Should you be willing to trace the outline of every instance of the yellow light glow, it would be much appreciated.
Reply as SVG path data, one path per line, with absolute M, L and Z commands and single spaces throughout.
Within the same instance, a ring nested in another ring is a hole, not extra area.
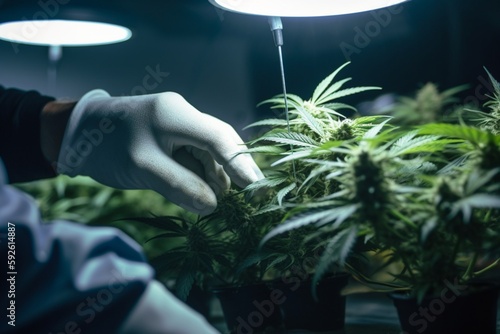
M 112 24 L 98 22 L 67 20 L 28 20 L 24 21 L 15 21 L 0 24 L 0 38 L 10 42 L 37 45 L 81 46 L 110 44 L 128 40 L 132 34 L 129 28 Z
M 212 4 L 226 10 L 241 13 L 268 16 L 295 17 L 312 17 L 321 16 L 340 15 L 367 11 L 390 6 L 407 1 L 408 0 L 209 0 Z

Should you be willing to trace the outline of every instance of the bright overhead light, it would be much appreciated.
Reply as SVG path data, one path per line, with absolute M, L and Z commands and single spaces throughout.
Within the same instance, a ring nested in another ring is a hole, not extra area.
M 0 38 L 10 42 L 37 45 L 80 46 L 100 45 L 107 44 L 116 43 L 128 40 L 132 34 L 129 28 L 113 24 L 98 22 L 70 20 L 25 20 L 2 23 L 0 25 Z
M 212 4 L 226 10 L 241 13 L 268 16 L 295 17 L 309 17 L 339 15 L 354 13 L 372 10 L 390 6 L 407 1 L 408 0 L 209 0 Z

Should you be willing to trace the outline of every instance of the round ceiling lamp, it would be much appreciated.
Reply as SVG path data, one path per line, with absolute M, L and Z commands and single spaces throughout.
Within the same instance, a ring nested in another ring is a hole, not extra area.
M 398 4 L 408 0 L 208 0 L 214 5 L 225 10 L 241 13 L 268 16 L 291 17 L 313 17 L 339 15 L 355 13 L 373 10 Z
M 128 40 L 132 34 L 131 30 L 123 26 L 114 24 L 89 21 L 53 19 L 55 20 L 27 20 L 6 22 L 0 24 L 0 38 L 10 42 L 35 45 L 80 46 L 102 45 L 122 42 Z

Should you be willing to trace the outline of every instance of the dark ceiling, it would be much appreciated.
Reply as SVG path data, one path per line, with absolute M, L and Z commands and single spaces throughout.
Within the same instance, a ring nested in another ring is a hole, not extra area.
M 62 98 L 77 98 L 92 88 L 104 88 L 114 95 L 152 93 L 169 90 L 176 91 L 201 110 L 215 115 L 231 123 L 239 130 L 254 119 L 263 117 L 266 111 L 256 107 L 256 103 L 281 92 L 281 86 L 278 56 L 266 18 L 225 12 L 215 8 L 206 0 L 159 1 L 149 0 L 114 0 L 110 1 L 82 0 L 0 0 L 0 20 L 33 18 L 44 14 L 56 18 L 62 15 L 76 15 L 83 19 L 93 18 L 125 24 L 133 30 L 133 36 L 129 41 L 115 45 L 65 48 L 58 68 L 55 88 L 47 85 L 47 47 L 16 45 L 0 40 L 0 85 L 33 89 Z M 391 9 L 336 17 L 312 18 L 283 18 L 285 43 L 283 51 L 289 92 L 309 97 L 314 87 L 320 80 L 349 59 L 353 62 L 341 74 L 354 78 L 351 85 L 377 85 L 383 88 L 383 93 L 409 94 L 428 81 L 436 82 L 442 89 L 465 83 L 471 87 L 462 98 L 481 100 L 486 76 L 483 65 L 500 79 L 500 0 L 414 0 Z M 376 97 L 375 93 L 366 93 L 348 101 L 353 104 Z M 144 80 L 150 72 L 156 72 L 157 82 L 145 89 Z

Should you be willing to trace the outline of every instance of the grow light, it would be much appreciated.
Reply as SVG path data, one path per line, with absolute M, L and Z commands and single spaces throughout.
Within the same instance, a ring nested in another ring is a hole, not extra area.
M 339 15 L 355 13 L 377 9 L 394 5 L 408 0 L 209 0 L 213 5 L 229 11 L 248 14 L 268 16 L 295 17 L 310 17 Z
M 129 28 L 118 25 L 106 23 L 89 21 L 65 20 L 26 20 L 22 21 L 13 21 L 0 24 L 0 38 L 10 42 L 37 45 L 42 45 L 49 46 L 53 45 L 64 46 L 80 46 L 101 45 L 122 42 L 128 40 L 132 34 Z

